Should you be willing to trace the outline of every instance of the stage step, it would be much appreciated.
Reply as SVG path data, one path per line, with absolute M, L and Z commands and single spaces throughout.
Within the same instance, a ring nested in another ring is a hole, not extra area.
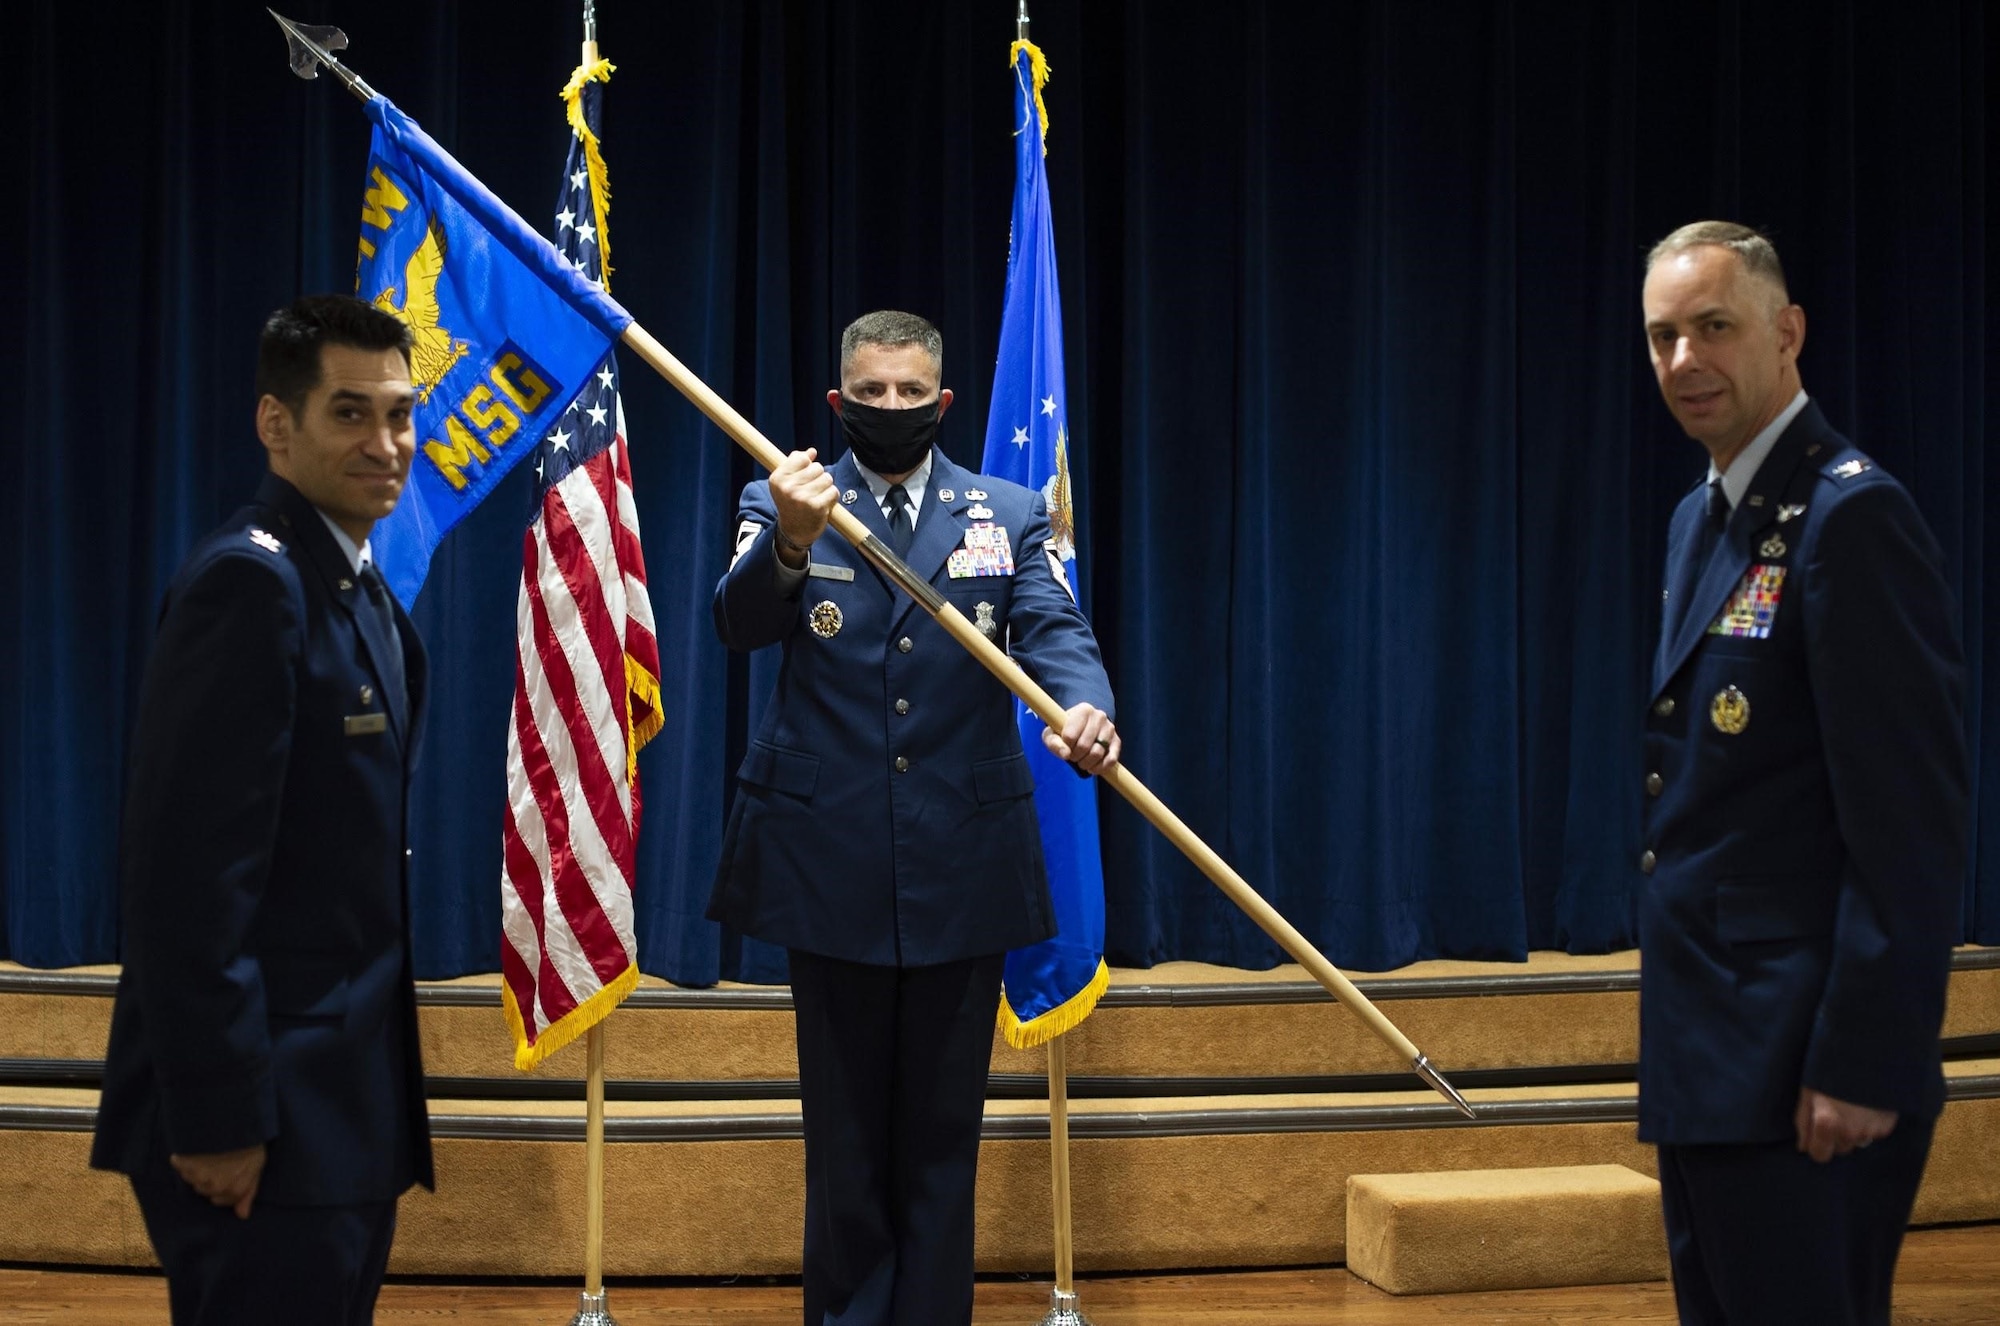
M 1633 1086 L 1479 1088 L 1468 1093 L 1481 1118 L 1466 1122 L 1428 1092 L 1133 1098 L 1073 1102 L 1071 1120 L 1077 1266 L 1086 1270 L 1326 1264 L 1346 1259 L 1346 1185 L 1349 1175 L 1610 1164 L 1653 1175 L 1653 1152 L 1635 1141 Z M 619 1102 L 608 1105 L 606 1273 L 633 1276 L 797 1273 L 802 1212 L 801 1145 L 796 1101 Z M 582 1108 L 568 1101 L 433 1101 L 440 1191 L 405 1199 L 392 1270 L 451 1275 L 580 1274 L 582 1243 Z M 85 1168 L 96 1093 L 86 1088 L 0 1088 L 0 1261 L 140 1266 L 151 1257 L 125 1182 Z M 1041 1102 L 996 1100 L 988 1105 L 979 1182 L 979 1265 L 983 1270 L 1040 1272 L 1051 1264 L 1047 1119 Z M 1920 1224 L 2000 1219 L 2000 1058 L 1951 1064 L 1950 1093 L 1914 1218 Z
M 1098 1010 L 1066 1039 L 1073 1097 L 1401 1089 L 1417 1082 L 1369 1032 L 1294 965 L 1257 974 L 1187 962 L 1116 971 Z M 1538 952 L 1526 963 L 1424 962 L 1394 973 L 1357 976 L 1357 983 L 1457 1085 L 1497 1087 L 1632 1080 L 1637 1053 L 1637 955 L 1630 953 L 1583 957 Z M 687 990 L 647 977 L 606 1025 L 608 1094 L 621 1099 L 780 1099 L 797 1094 L 797 1072 L 789 989 L 743 985 Z M 94 1085 L 108 1030 L 115 967 L 38 972 L 0 963 L 0 1084 Z M 421 1035 L 432 1096 L 579 1098 L 583 1054 L 565 1049 L 529 1075 L 514 1071 L 495 976 L 477 976 L 419 985 Z M 2000 1056 L 2000 949 L 1966 947 L 1955 954 L 1944 1033 L 1952 1058 Z M 1011 1049 L 995 1034 L 992 1096 L 1037 1099 L 1045 1094 L 1044 1053 Z

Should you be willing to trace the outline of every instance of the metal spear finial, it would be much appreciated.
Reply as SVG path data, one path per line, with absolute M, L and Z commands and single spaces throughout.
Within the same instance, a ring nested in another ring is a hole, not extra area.
M 266 7 L 288 38 L 290 65 L 293 72 L 302 79 L 315 79 L 322 65 L 335 74 L 349 91 L 363 102 L 372 101 L 376 95 L 365 81 L 339 61 L 331 52 L 348 48 L 348 38 L 340 28 L 302 25 Z
M 584 0 L 583 18 L 584 28 L 584 42 L 589 43 L 595 43 L 597 38 L 595 0 Z

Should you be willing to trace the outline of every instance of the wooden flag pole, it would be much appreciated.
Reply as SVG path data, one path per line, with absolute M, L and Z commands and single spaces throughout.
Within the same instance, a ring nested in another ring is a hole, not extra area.
M 1060 1295 L 1074 1295 L 1072 1224 L 1070 1188 L 1065 1035 L 1057 1035 L 1047 1043 L 1047 1070 L 1048 1074 L 1055 1253 L 1055 1287 Z
M 1244 912 L 1337 999 L 1355 1012 L 1414 1072 L 1468 1118 L 1477 1117 L 1461 1095 L 1414 1044 L 1321 953 L 1122 764 L 1100 778 L 1126 799 Z M 1059 730 L 1065 719 L 1064 711 L 1036 682 L 844 507 L 833 508 L 829 524 L 922 607 L 987 669 L 1047 724 Z M 781 451 L 635 321 L 624 332 L 622 341 L 766 469 L 774 469 L 784 459 Z
M 589 1028 L 587 1035 L 586 1195 L 586 1225 L 585 1294 L 600 1299 L 603 1294 L 604 1170 L 604 1021 L 600 1021 Z

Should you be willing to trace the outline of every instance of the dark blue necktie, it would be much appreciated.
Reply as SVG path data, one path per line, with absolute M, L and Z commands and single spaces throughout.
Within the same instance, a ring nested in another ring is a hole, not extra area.
M 891 487 L 885 498 L 888 520 L 889 545 L 899 557 L 905 557 L 912 542 L 914 527 L 908 492 L 904 485 L 896 485 Z
M 1723 486 L 1723 479 L 1719 475 L 1707 485 L 1705 518 L 1697 546 L 1695 579 L 1699 580 L 1702 569 L 1706 567 L 1729 520 L 1731 508 Z
M 407 711 L 407 687 L 402 646 L 394 609 L 385 583 L 372 562 L 360 569 L 359 580 L 366 593 L 366 611 L 373 614 L 376 638 L 382 642 L 381 657 L 375 660 L 381 672 L 387 706 L 398 718 L 399 725 Z

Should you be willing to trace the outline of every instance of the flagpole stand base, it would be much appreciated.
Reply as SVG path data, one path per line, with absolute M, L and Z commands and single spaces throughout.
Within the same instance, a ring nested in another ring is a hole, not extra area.
M 578 1310 L 569 1326 L 617 1326 L 609 1311 L 607 1304 L 608 1291 L 601 1291 L 597 1295 L 582 1291 Z
M 1077 1293 L 1052 1288 L 1050 1310 L 1042 1320 L 1039 1326 L 1091 1326 L 1090 1320 L 1081 1313 Z

